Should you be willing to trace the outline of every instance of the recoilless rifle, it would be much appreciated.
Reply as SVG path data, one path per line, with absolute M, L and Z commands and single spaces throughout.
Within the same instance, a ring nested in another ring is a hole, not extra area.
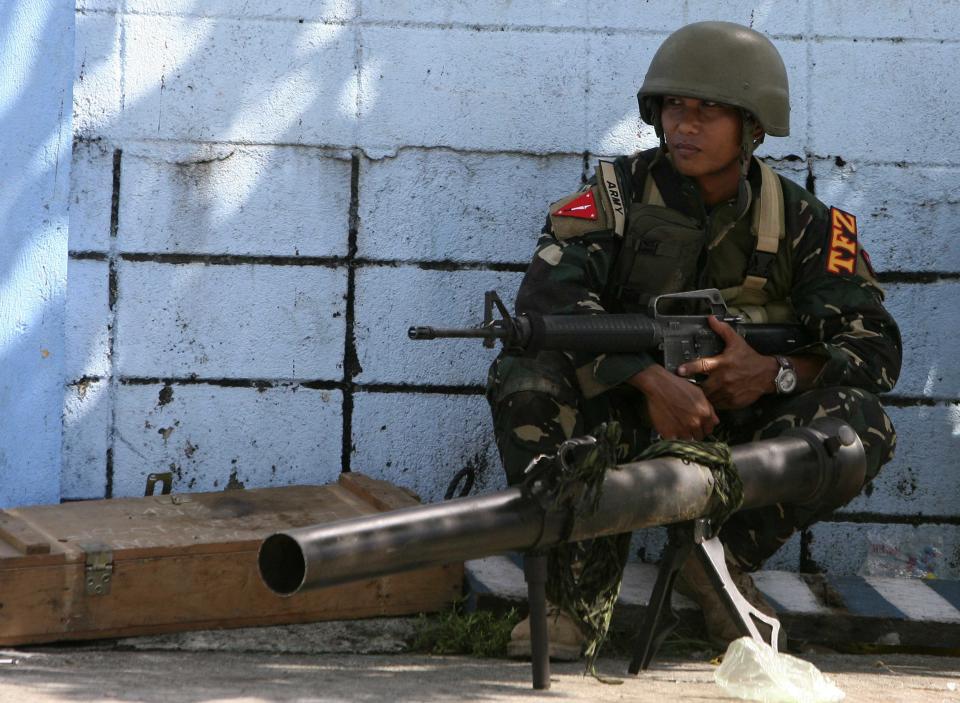
M 613 466 L 606 471 L 597 492 L 586 490 L 572 500 L 558 500 L 561 491 L 571 494 L 563 479 L 575 467 L 577 453 L 598 440 L 585 436 L 562 443 L 556 455 L 532 461 L 523 484 L 500 491 L 271 534 L 261 545 L 258 557 L 260 577 L 278 595 L 373 578 L 409 570 L 479 558 L 510 551 L 524 551 L 530 611 L 534 689 L 550 688 L 545 592 L 547 549 L 565 542 L 577 542 L 655 526 L 668 526 L 668 542 L 644 618 L 639 628 L 630 674 L 647 668 L 660 644 L 679 621 L 669 604 L 675 578 L 688 557 L 698 558 L 743 634 L 777 647 L 779 623 L 754 608 L 739 592 L 726 567 L 722 545 L 708 517 L 715 506 L 715 475 L 708 467 L 677 457 L 665 456 Z M 857 494 L 864 479 L 866 464 L 863 443 L 849 424 L 833 418 L 818 418 L 808 426 L 789 429 L 776 438 L 734 446 L 730 451 L 743 487 L 742 510 L 780 503 L 838 508 Z M 562 348 L 597 350 L 598 342 L 583 346 L 586 333 L 553 324 L 553 317 L 566 317 L 570 322 L 601 321 L 607 340 L 624 337 L 620 350 L 651 348 L 659 344 L 673 364 L 721 351 L 703 316 L 554 316 L 510 318 L 496 296 L 489 294 L 486 326 L 473 330 L 437 330 L 417 327 L 416 339 L 457 336 L 503 339 L 508 349 L 554 348 L 564 338 Z M 784 346 L 805 344 L 797 329 L 774 328 Z M 709 291 L 712 304 L 723 304 L 718 292 Z M 504 319 L 492 321 L 492 306 L 498 307 Z M 769 636 L 761 636 L 759 625 L 768 627 Z

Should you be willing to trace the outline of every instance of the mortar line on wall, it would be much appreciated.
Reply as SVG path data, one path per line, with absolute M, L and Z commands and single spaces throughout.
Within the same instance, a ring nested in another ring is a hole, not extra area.
M 815 141 L 812 136 L 813 124 L 813 111 L 811 104 L 814 99 L 812 75 L 813 69 L 813 57 L 811 40 L 813 25 L 812 0 L 807 0 L 805 11 L 805 20 L 803 36 L 806 65 L 805 88 L 807 96 L 805 134 L 807 142 L 804 148 L 805 152 L 807 171 L 805 187 L 811 194 L 815 194 L 815 180 L 814 167 L 816 160 L 812 150 L 812 145 Z M 801 541 L 801 571 L 804 558 L 803 543 Z
M 68 382 L 67 386 L 79 386 L 91 383 L 97 383 L 105 379 L 104 377 L 97 375 L 84 375 Z
M 581 183 L 582 185 L 587 183 L 590 177 L 591 155 L 589 150 L 585 150 L 582 155 L 583 160 L 581 176 Z
M 898 45 L 902 44 L 909 45 L 930 45 L 935 46 L 960 44 L 960 39 L 950 38 L 915 37 L 902 37 L 898 36 L 890 37 L 851 36 L 824 34 L 812 34 L 811 38 L 824 42 L 844 42 Z
M 809 529 L 803 529 L 800 533 L 799 573 L 818 573 L 823 570 L 812 557 L 810 546 L 813 540 L 813 535 Z
M 80 251 L 70 250 L 68 253 L 68 257 L 73 260 L 91 260 L 104 262 L 108 260 L 108 254 L 104 252 L 92 251 Z
M 901 408 L 924 407 L 933 407 L 950 405 L 960 403 L 960 399 L 956 398 L 916 396 L 886 395 L 882 395 L 881 400 L 885 406 Z
M 395 268 L 406 267 L 415 267 L 427 270 L 456 271 L 467 270 L 509 272 L 524 272 L 528 264 L 520 262 L 481 262 L 442 260 L 432 260 L 368 259 L 357 257 L 322 257 L 255 255 L 216 255 L 179 253 L 175 254 L 163 253 L 122 253 L 117 256 L 122 261 L 168 265 L 181 265 L 198 264 L 209 266 L 258 265 L 267 266 L 290 266 L 336 268 L 345 266 Z M 79 252 L 76 258 L 106 260 L 106 255 L 99 252 Z
M 349 387 L 355 393 L 410 393 L 417 394 L 480 395 L 484 394 L 484 386 L 479 384 L 431 384 L 425 385 L 398 383 L 370 383 L 346 382 L 342 380 L 278 378 L 215 378 L 191 376 L 181 377 L 159 376 L 146 377 L 132 376 L 120 376 L 119 385 L 132 386 L 159 385 L 182 386 L 208 385 L 217 387 L 250 388 L 263 391 L 275 388 L 285 388 L 300 387 L 312 390 L 335 390 L 346 391 Z M 72 383 L 73 385 L 86 381 L 98 381 L 100 377 L 85 377 Z
M 480 384 L 433 384 L 377 382 L 366 383 L 331 379 L 312 379 L 281 377 L 262 378 L 242 377 L 227 377 L 219 378 L 194 376 L 121 376 L 117 377 L 119 385 L 207 385 L 227 387 L 253 388 L 260 390 L 295 386 L 318 390 L 344 390 L 349 387 L 356 393 L 405 393 L 471 395 L 484 393 L 484 386 Z M 934 407 L 960 404 L 960 398 L 882 395 L 881 400 L 885 406 L 902 408 L 917 407 Z M 104 380 L 97 376 L 85 376 L 72 382 L 71 385 L 89 381 Z
M 354 145 L 359 144 L 360 125 L 362 121 L 363 87 L 363 39 L 361 34 L 362 28 L 359 23 L 354 23 L 354 78 L 356 83 L 355 106 L 355 118 L 352 130 Z M 355 154 L 355 147 L 351 147 L 351 164 Z M 361 12 L 358 6 L 357 13 Z
M 170 376 L 152 376 L 148 377 L 134 376 L 120 376 L 119 383 L 126 386 L 160 385 L 179 386 L 186 386 L 207 385 L 221 387 L 250 388 L 263 391 L 273 388 L 281 388 L 298 386 L 321 390 L 339 390 L 344 388 L 343 380 L 320 380 L 285 378 L 224 377 L 220 378 L 191 376 L 182 377 Z
M 356 348 L 355 325 L 356 266 L 355 258 L 358 249 L 359 211 L 359 191 L 360 157 L 358 153 L 354 153 L 351 160 L 350 201 L 348 223 L 347 284 L 345 307 L 345 331 L 343 365 L 343 384 L 341 472 L 351 472 L 352 436 L 352 419 L 354 404 L 354 377 L 361 371 Z
M 565 157 L 578 157 L 582 155 L 580 151 L 511 149 L 489 149 L 482 147 L 462 147 L 440 144 L 396 144 L 386 145 L 374 144 L 353 147 L 348 145 L 332 143 L 288 142 L 265 142 L 253 140 L 224 140 L 218 139 L 200 140 L 185 138 L 143 137 L 129 142 L 136 145 L 189 146 L 224 146 L 260 148 L 290 148 L 316 150 L 330 152 L 329 158 L 337 160 L 348 161 L 357 152 L 366 160 L 374 162 L 390 160 L 407 151 L 441 151 L 460 155 L 497 156 L 518 156 L 536 158 Z M 78 137 L 77 142 L 97 142 L 100 137 Z M 369 152 L 377 153 L 372 157 Z
M 330 152 L 329 159 L 348 161 L 358 152 L 363 160 L 375 163 L 392 160 L 403 153 L 412 151 L 448 153 L 463 156 L 504 156 L 540 159 L 551 158 L 582 158 L 585 152 L 563 150 L 543 151 L 520 149 L 489 149 L 481 147 L 461 147 L 439 144 L 370 145 L 353 147 L 340 144 L 297 142 L 265 142 L 249 140 L 196 140 L 184 138 L 142 138 L 128 141 L 128 145 L 213 146 L 263 148 L 294 148 Z M 853 157 L 849 160 L 857 166 L 938 169 L 954 171 L 960 169 L 960 163 L 949 161 L 872 160 Z M 789 162 L 814 160 L 819 163 L 836 163 L 837 154 L 814 154 L 806 147 L 803 156 L 792 154 L 759 156 L 767 163 Z M 75 142 L 90 143 L 101 141 L 103 137 L 77 136 Z M 601 154 L 601 156 L 615 156 L 615 154 Z
M 529 262 L 508 262 L 496 263 L 441 261 L 443 260 L 407 262 L 400 261 L 390 262 L 386 261 L 380 262 L 368 259 L 366 265 L 375 266 L 381 264 L 390 267 L 399 267 L 411 263 L 418 268 L 425 270 L 450 271 L 465 271 L 469 270 L 524 273 L 529 266 Z
M 118 51 L 120 63 L 119 70 L 120 94 L 120 111 L 122 114 L 125 109 L 126 85 L 126 24 L 125 17 L 121 15 L 118 19 L 117 23 L 119 30 L 118 44 L 119 43 Z
M 230 254 L 176 253 L 125 252 L 118 255 L 123 261 L 142 263 L 155 263 L 167 265 L 178 265 L 201 264 L 207 266 L 266 265 L 273 266 L 299 266 L 333 268 L 349 264 L 349 258 L 334 256 L 327 257 Z
M 198 253 L 164 253 L 129 252 L 113 254 L 114 259 L 121 261 L 171 265 L 237 266 L 241 265 L 314 267 L 327 268 L 351 267 L 355 268 L 368 267 L 392 268 L 415 267 L 424 270 L 447 271 L 483 271 L 523 273 L 529 265 L 525 262 L 498 262 L 403 259 L 371 259 L 359 257 L 318 256 L 234 255 L 217 255 Z M 878 280 L 885 284 L 913 284 L 960 281 L 960 272 L 950 271 L 888 271 L 877 273 Z M 71 259 L 108 261 L 112 254 L 97 251 L 70 251 L 69 255 Z M 581 180 L 589 177 L 590 153 L 585 151 Z
M 240 22 L 309 25 L 323 25 L 333 27 L 359 26 L 366 28 L 394 29 L 457 30 L 479 33 L 508 33 L 569 34 L 603 34 L 645 37 L 663 37 L 669 34 L 670 30 L 597 25 L 589 27 L 566 25 L 508 24 L 502 23 L 475 23 L 452 21 L 444 22 L 425 20 L 373 19 L 342 19 L 333 17 L 313 19 L 292 16 L 286 17 L 264 16 L 240 16 L 225 14 L 180 13 L 157 11 L 97 9 L 84 9 L 84 14 L 93 15 L 151 17 L 178 19 L 211 20 L 230 20 Z M 799 35 L 771 35 L 778 38 L 799 39 Z
M 118 270 L 117 265 L 117 242 L 119 226 L 120 193 L 122 162 L 122 149 L 116 148 L 113 153 L 111 207 L 110 215 L 109 246 L 107 255 L 108 269 L 108 330 L 109 388 L 108 397 L 110 402 L 108 435 L 105 462 L 105 498 L 113 498 L 114 470 L 114 448 L 116 432 L 118 392 L 119 384 L 115 357 L 117 333 Z
M 960 272 L 916 271 L 886 271 L 877 273 L 877 279 L 882 283 L 935 283 L 941 281 L 953 281 L 960 280 Z
M 128 16 L 204 20 L 230 20 L 240 22 L 311 25 L 323 25 L 335 27 L 356 26 L 389 29 L 461 30 L 479 33 L 518 33 L 611 35 L 659 38 L 667 36 L 673 30 L 648 28 L 598 25 L 586 27 L 567 25 L 557 25 L 451 22 L 420 20 L 336 18 L 335 17 L 311 19 L 296 16 L 280 17 L 269 15 L 241 16 L 226 14 L 208 14 L 131 10 L 118 10 L 103 8 L 84 8 L 83 13 L 87 15 Z M 806 38 L 829 41 L 898 44 L 960 45 L 960 39 L 949 37 L 857 36 L 853 35 L 774 33 L 762 32 L 772 39 L 783 41 L 802 41 Z M 687 3 L 684 3 L 683 25 L 689 23 Z
M 591 125 L 590 126 L 592 112 L 591 105 L 591 85 L 590 74 L 587 72 L 583 72 L 581 78 L 583 82 L 584 108 L 581 112 L 581 126 L 583 143 L 590 144 L 592 140 Z M 583 65 L 592 65 L 593 58 L 592 49 L 593 41 L 585 41 L 583 48 L 584 58 Z M 591 8 L 585 4 L 580 7 L 585 19 L 589 17 L 590 9 Z
M 940 515 L 925 515 L 921 513 L 909 514 L 892 514 L 863 511 L 835 513 L 821 521 L 835 524 L 840 523 L 863 524 L 895 524 L 916 526 L 921 525 L 960 525 L 960 516 Z

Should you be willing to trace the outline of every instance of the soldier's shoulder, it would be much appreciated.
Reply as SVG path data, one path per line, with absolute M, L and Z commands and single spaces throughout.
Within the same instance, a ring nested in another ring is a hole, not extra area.
M 641 167 L 646 172 L 643 151 L 633 155 L 621 157 L 614 160 L 600 160 L 596 165 L 594 173 L 584 182 L 578 190 L 550 204 L 548 228 L 555 237 L 561 241 L 594 234 L 604 234 L 619 237 L 623 235 L 626 225 L 627 207 L 632 195 L 634 175 Z
M 785 208 L 787 234 L 796 250 L 815 254 L 817 259 L 823 262 L 822 269 L 829 274 L 833 274 L 838 288 L 845 288 L 844 277 L 856 275 L 875 288 L 882 298 L 883 293 L 878 284 L 869 256 L 858 240 L 857 216 L 834 206 L 828 206 L 806 189 L 780 175 Z
M 643 192 L 644 185 L 657 158 L 659 148 L 653 148 L 638 151 L 616 158 L 614 163 L 621 178 L 623 190 L 630 196 Z M 632 197 L 627 197 L 628 203 Z
M 804 219 L 812 218 L 826 220 L 831 209 L 808 190 L 785 176 L 779 174 L 782 189 L 786 215 L 796 217 L 804 214 L 808 215 Z

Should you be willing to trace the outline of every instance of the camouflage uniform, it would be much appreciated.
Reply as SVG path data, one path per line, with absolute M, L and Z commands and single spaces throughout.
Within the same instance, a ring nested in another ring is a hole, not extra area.
M 831 239 L 834 213 L 803 188 L 780 176 L 784 209 L 785 238 L 769 266 L 765 288 L 772 306 L 782 305 L 820 341 L 798 353 L 821 355 L 826 361 L 811 390 L 791 396 L 766 395 L 747 410 L 718 413 L 721 421 L 714 434 L 732 444 L 777 436 L 785 429 L 825 415 L 843 418 L 857 430 L 867 451 L 867 482 L 892 458 L 896 440 L 894 429 L 875 394 L 892 389 L 900 369 L 901 345 L 898 328 L 882 304 L 883 294 L 875 279 L 865 250 L 857 246 L 845 267 L 836 268 L 830 259 L 838 253 Z M 535 357 L 500 356 L 490 369 L 486 395 L 493 411 L 496 438 L 509 483 L 517 483 L 528 461 L 538 453 L 552 453 L 561 440 L 588 432 L 600 422 L 616 418 L 625 429 L 620 459 L 630 460 L 652 441 L 643 395 L 624 382 L 658 360 L 654 353 L 592 355 L 585 353 L 542 352 Z M 517 296 L 516 313 L 604 314 L 642 310 L 649 295 L 670 290 L 628 291 L 615 280 L 625 252 L 624 238 L 609 228 L 558 236 L 549 217 Z M 695 262 L 687 279 L 673 282 L 671 289 L 715 288 L 736 291 L 757 241 L 749 225 L 757 199 L 744 210 L 738 199 L 706 209 L 694 182 L 678 173 L 664 154 L 655 149 L 616 160 L 625 202 L 635 206 L 648 178 L 654 178 L 668 207 L 688 218 L 705 232 L 703 245 L 689 254 Z M 739 513 L 727 523 L 721 535 L 730 557 L 746 570 L 756 569 L 796 531 L 825 516 L 815 509 L 778 505 Z M 753 159 L 747 176 L 755 193 L 761 193 L 760 164 Z

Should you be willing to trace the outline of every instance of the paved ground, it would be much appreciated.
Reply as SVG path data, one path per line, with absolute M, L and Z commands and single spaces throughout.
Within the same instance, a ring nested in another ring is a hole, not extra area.
M 714 666 L 701 658 L 658 660 L 652 670 L 636 678 L 623 678 L 620 685 L 608 685 L 582 675 L 582 664 L 554 664 L 551 691 L 538 693 L 530 689 L 529 667 L 523 663 L 500 660 L 410 655 L 296 654 L 217 651 L 139 651 L 81 648 L 37 648 L 0 651 L 0 701 L 7 703 L 143 702 L 148 703 L 257 703 L 269 701 L 327 701 L 331 702 L 398 701 L 403 702 L 552 700 L 557 701 L 702 701 L 729 700 L 713 681 Z M 906 655 L 862 656 L 832 655 L 807 656 L 847 693 L 846 701 L 871 703 L 960 701 L 960 659 Z M 627 662 L 608 658 L 601 661 L 601 674 L 622 678 Z

